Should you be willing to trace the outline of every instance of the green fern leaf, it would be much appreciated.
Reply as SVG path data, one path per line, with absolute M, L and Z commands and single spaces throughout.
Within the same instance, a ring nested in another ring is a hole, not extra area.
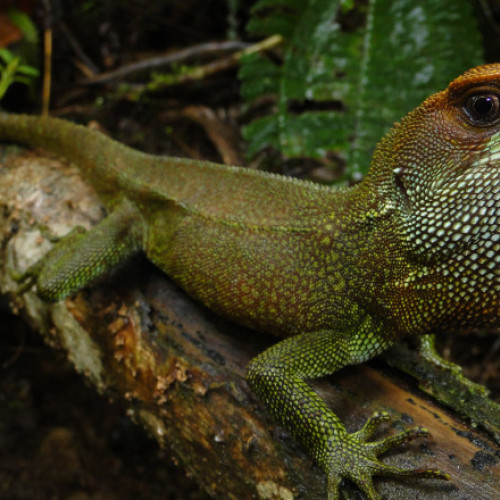
M 275 112 L 248 125 L 244 131 L 250 156 L 268 147 L 278 150 L 283 158 L 324 158 L 328 152 L 334 152 L 346 161 L 348 168 L 346 173 L 349 178 L 356 179 L 366 172 L 371 154 L 377 142 L 393 123 L 433 92 L 441 89 L 453 78 L 470 67 L 481 63 L 481 44 L 469 0 L 424 0 L 418 3 L 411 0 L 369 0 L 365 24 L 350 32 L 341 25 L 348 4 L 339 0 L 261 0 L 254 7 L 248 28 L 253 33 L 265 36 L 280 34 L 286 39 L 281 65 L 262 54 L 252 54 L 243 60 L 240 73 L 243 97 L 248 101 L 267 95 L 277 96 Z

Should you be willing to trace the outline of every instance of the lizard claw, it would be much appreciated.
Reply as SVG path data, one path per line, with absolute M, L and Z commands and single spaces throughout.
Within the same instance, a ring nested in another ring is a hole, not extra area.
M 338 500 L 340 484 L 343 478 L 350 479 L 366 496 L 367 500 L 380 500 L 380 496 L 373 485 L 373 476 L 380 476 L 399 477 L 406 476 L 450 480 L 449 475 L 435 468 L 421 469 L 407 469 L 386 465 L 379 461 L 377 456 L 401 444 L 417 438 L 430 436 L 428 430 L 421 427 L 416 427 L 388 437 L 378 441 L 369 442 L 367 441 L 374 432 L 379 424 L 389 419 L 389 415 L 385 411 L 373 415 L 359 431 L 344 436 L 339 444 L 338 436 L 333 436 L 331 440 L 331 446 L 327 442 L 325 457 L 320 463 L 327 472 L 328 482 L 328 500 Z

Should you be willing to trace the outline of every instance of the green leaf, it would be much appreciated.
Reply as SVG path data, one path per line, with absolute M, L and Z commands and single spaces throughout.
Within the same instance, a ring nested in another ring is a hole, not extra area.
M 22 65 L 17 68 L 17 72 L 31 77 L 38 77 L 39 75 L 39 70 L 35 68 L 30 66 L 24 65 Z
M 0 59 L 1 59 L 7 64 L 11 63 L 15 58 L 14 54 L 9 50 L 5 48 L 0 48 Z
M 7 14 L 11 22 L 19 28 L 28 42 L 34 44 L 38 44 L 38 32 L 36 26 L 29 16 L 23 12 L 19 10 L 15 9 L 9 9 Z
M 0 99 L 2 99 L 11 85 L 16 82 L 32 87 L 35 80 L 39 74 L 38 70 L 35 68 L 25 64 L 21 64 L 21 56 L 15 54 L 8 49 L 2 48 L 0 51 Z
M 262 0 L 254 6 L 248 28 L 254 33 L 265 36 L 280 34 L 286 38 L 282 61 L 277 61 L 264 54 L 254 54 L 243 59 L 240 73 L 243 97 L 249 101 L 271 94 L 276 98 L 275 112 L 250 124 L 244 132 L 250 155 L 270 146 L 280 152 L 283 158 L 324 158 L 328 152 L 334 152 L 347 161 L 347 177 L 357 178 L 366 172 L 371 154 L 377 142 L 392 124 L 432 93 L 445 87 L 449 81 L 470 67 L 481 63 L 481 44 L 469 0 L 425 0 L 418 2 L 411 0 L 369 0 L 367 13 L 352 7 L 352 3 L 344 0 Z M 346 30 L 346 16 L 354 12 L 359 17 L 365 15 L 366 21 L 354 29 Z

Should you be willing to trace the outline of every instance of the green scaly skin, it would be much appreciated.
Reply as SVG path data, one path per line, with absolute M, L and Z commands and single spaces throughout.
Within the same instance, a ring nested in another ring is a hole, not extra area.
M 355 188 L 340 190 L 259 172 L 195 161 L 150 156 L 128 148 L 86 128 L 51 118 L 0 115 L 0 137 L 52 150 L 75 162 L 103 199 L 111 215 L 88 233 L 73 233 L 24 274 L 25 290 L 36 282 L 38 295 L 47 300 L 59 301 L 141 249 L 147 257 L 199 301 L 233 321 L 286 338 L 256 357 L 248 368 L 248 381 L 278 421 L 291 431 L 328 475 L 328 499 L 337 499 L 341 478 L 351 478 L 370 500 L 380 498 L 372 485 L 372 475 L 448 477 L 435 469 L 408 471 L 383 465 L 376 456 L 396 445 L 427 433 L 419 427 L 374 443 L 368 440 L 379 422 L 388 418 L 386 414 L 375 414 L 361 431 L 351 434 L 304 380 L 331 374 L 344 366 L 365 361 L 407 335 L 436 333 L 471 326 L 499 326 L 500 308 L 499 236 L 500 190 L 500 64 L 473 69 L 452 82 L 446 90 L 432 96 L 400 122 L 378 145 L 368 176 Z

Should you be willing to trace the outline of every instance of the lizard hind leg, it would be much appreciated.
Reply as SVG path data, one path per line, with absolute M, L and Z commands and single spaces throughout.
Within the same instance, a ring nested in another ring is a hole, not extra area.
M 61 300 L 87 285 L 136 253 L 141 249 L 142 243 L 143 224 L 139 214 L 130 203 L 125 202 L 120 205 L 107 217 L 89 231 L 85 231 L 80 228 L 72 231 L 66 236 L 60 239 L 49 252 L 16 279 L 20 284 L 19 293 L 27 291 L 36 283 L 37 293 L 44 300 L 54 302 Z
M 408 470 L 386 465 L 378 459 L 379 455 L 402 443 L 428 434 L 427 430 L 416 427 L 378 441 L 369 441 L 378 425 L 389 418 L 386 413 L 375 413 L 358 432 L 349 433 L 335 414 L 312 389 L 305 380 L 333 373 L 344 366 L 357 363 L 362 356 L 356 347 L 360 338 L 345 332 L 320 331 L 287 338 L 271 347 L 252 360 L 249 366 L 247 378 L 254 391 L 259 395 L 275 418 L 298 439 L 328 476 L 328 500 L 338 500 L 341 481 L 345 478 L 350 480 L 371 500 L 376 500 L 380 498 L 373 484 L 373 476 L 406 476 L 448 479 L 448 475 L 433 468 Z M 382 341 L 376 350 L 385 347 Z

